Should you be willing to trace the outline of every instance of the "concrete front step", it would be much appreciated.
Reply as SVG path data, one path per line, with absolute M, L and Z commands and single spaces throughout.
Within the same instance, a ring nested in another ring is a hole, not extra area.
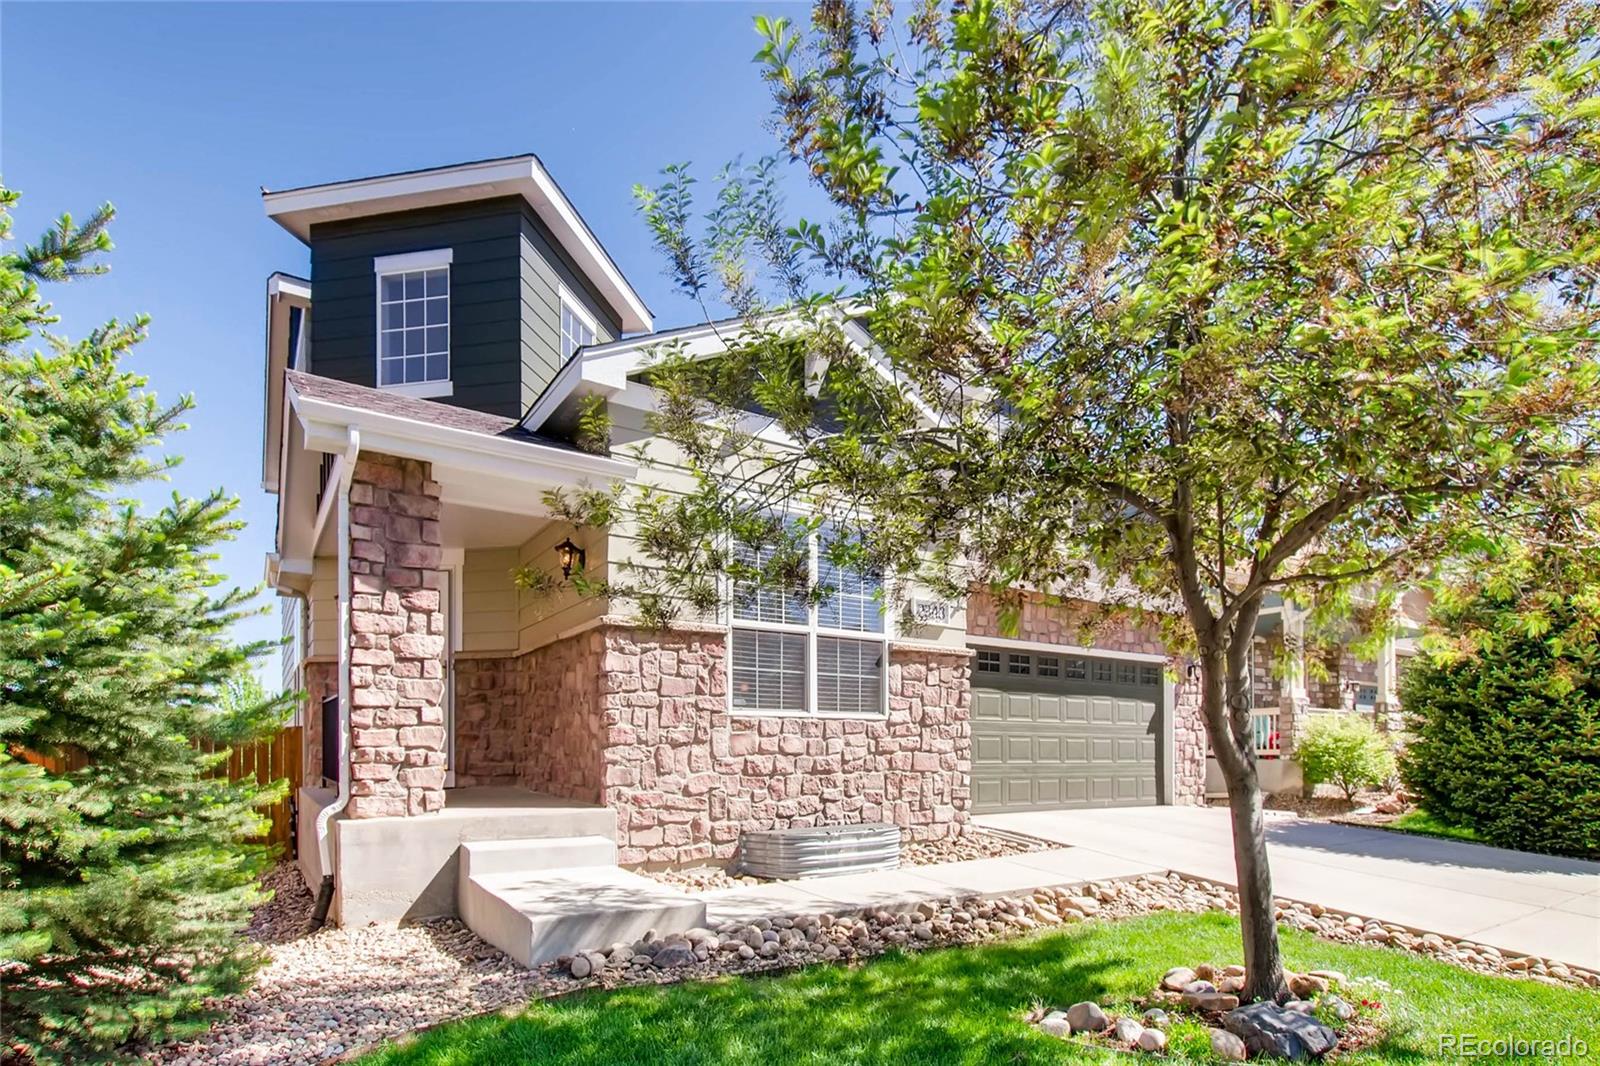
M 706 903 L 654 881 L 610 865 L 470 875 L 461 880 L 459 907 L 462 919 L 476 934 L 528 967 L 583 950 L 602 949 L 616 942 L 632 942 L 653 929 L 659 936 L 684 931 L 706 924 Z
M 529 873 L 573 867 L 616 866 L 617 850 L 614 840 L 605 836 L 583 836 L 477 841 L 463 843 L 459 856 L 459 876 L 463 886 L 470 877 L 514 873 Z

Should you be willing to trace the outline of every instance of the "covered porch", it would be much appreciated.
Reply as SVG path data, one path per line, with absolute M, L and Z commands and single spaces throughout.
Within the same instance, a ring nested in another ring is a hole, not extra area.
M 616 817 L 601 806 L 598 784 L 564 778 L 558 762 L 582 737 L 541 745 L 533 740 L 556 692 L 541 683 L 531 660 L 539 647 L 602 616 L 605 606 L 566 590 L 537 596 L 518 586 L 514 573 L 525 566 L 560 570 L 559 542 L 580 544 L 590 568 L 606 564 L 606 531 L 579 530 L 552 514 L 550 493 L 606 487 L 633 474 L 633 465 L 522 432 L 513 421 L 301 374 L 288 374 L 278 551 L 268 565 L 274 586 L 304 601 L 305 779 L 297 821 L 300 865 L 310 885 L 335 877 L 334 918 L 342 923 L 454 914 L 454 854 L 462 841 L 600 833 L 614 838 Z M 568 720 L 562 728 L 585 733 L 585 724 Z
M 1395 612 L 1400 634 L 1387 636 L 1374 660 L 1355 655 L 1347 639 L 1319 644 L 1306 638 L 1307 611 L 1291 601 L 1274 596 L 1257 623 L 1251 658 L 1252 733 L 1261 787 L 1267 793 L 1301 790 L 1303 783 L 1298 765 L 1293 760 L 1295 737 L 1317 716 L 1362 715 L 1384 731 L 1399 731 L 1402 719 L 1398 687 L 1405 662 L 1417 652 L 1414 634 L 1419 620 L 1412 612 L 1426 608 L 1403 600 Z M 1226 786 L 1214 756 L 1208 755 L 1206 789 L 1209 798 L 1226 797 Z

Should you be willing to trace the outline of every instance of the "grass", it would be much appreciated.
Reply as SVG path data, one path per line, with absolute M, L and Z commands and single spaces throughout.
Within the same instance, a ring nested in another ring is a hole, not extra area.
M 1422 835 L 1475 842 L 1481 842 L 1479 835 L 1470 827 L 1453 825 L 1444 822 L 1428 812 L 1419 808 L 1402 814 L 1384 828 L 1393 829 Z
M 1023 939 L 912 954 L 891 954 L 860 966 L 819 965 L 785 975 L 592 992 L 535 1004 L 513 1016 L 495 1015 L 442 1026 L 402 1046 L 387 1047 L 362 1060 L 365 1066 L 464 1066 L 523 1062 L 560 1066 L 607 1066 L 618 1063 L 694 1066 L 775 1066 L 848 1063 L 940 1064 L 1140 1062 L 1113 1052 L 1050 1038 L 1026 1026 L 1020 1015 L 1036 1002 L 1061 1007 L 1083 999 L 1122 1004 L 1147 993 L 1171 965 L 1235 961 L 1239 956 L 1237 920 L 1221 913 L 1196 915 L 1165 913 L 1117 922 L 1091 922 Z M 1297 970 L 1328 968 L 1388 982 L 1395 991 L 1384 996 L 1397 1024 L 1379 1045 L 1339 1059 L 1341 1063 L 1414 1063 L 1448 1061 L 1438 1050 L 1441 1035 L 1464 1033 L 1488 1040 L 1578 1037 L 1600 1050 L 1600 994 L 1526 981 L 1483 976 L 1399 951 L 1334 944 L 1285 929 L 1286 964 Z M 1201 1062 L 1204 1033 L 1175 1032 L 1165 1063 Z

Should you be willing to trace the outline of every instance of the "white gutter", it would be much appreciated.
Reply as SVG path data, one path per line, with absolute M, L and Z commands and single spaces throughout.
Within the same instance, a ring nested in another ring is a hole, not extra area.
M 333 881 L 333 859 L 330 823 L 348 805 L 350 782 L 349 753 L 351 683 L 350 624 L 350 515 L 349 494 L 361 440 L 360 431 L 352 427 L 348 431 L 344 452 L 337 457 L 337 557 L 338 561 L 337 588 L 339 649 L 338 668 L 338 728 L 336 738 L 322 737 L 322 744 L 337 743 L 338 782 L 336 799 L 319 812 L 315 825 L 324 887 L 330 898 Z M 319 898 L 318 909 L 325 917 L 327 903 Z

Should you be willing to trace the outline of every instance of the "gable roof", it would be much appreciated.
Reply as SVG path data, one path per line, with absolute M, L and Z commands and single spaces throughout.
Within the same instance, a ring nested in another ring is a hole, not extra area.
M 560 246 L 619 314 L 624 331 L 647 331 L 653 328 L 653 315 L 537 156 L 527 154 L 274 191 L 261 189 L 267 214 L 304 243 L 315 223 L 512 195 L 521 196 L 551 231 Z
M 499 416 L 435 401 L 407 396 L 392 391 L 360 385 L 297 371 L 285 371 L 285 382 L 295 397 L 309 399 L 439 427 L 526 442 L 571 451 L 578 451 L 573 444 L 525 429 L 518 419 Z
M 594 393 L 615 396 L 628 388 L 630 376 L 649 366 L 655 346 L 669 342 L 690 359 L 712 358 L 722 353 L 744 333 L 747 321 L 736 316 L 580 348 L 549 383 L 521 419 L 524 426 L 532 430 L 543 429 L 570 407 L 575 398 Z M 867 364 L 888 381 L 897 382 L 898 375 L 887 357 L 854 316 L 857 306 L 848 302 L 829 305 L 824 312 L 836 318 L 846 341 L 866 358 Z M 800 321 L 797 313 L 789 309 L 763 316 L 761 321 L 766 328 L 783 329 Z M 914 392 L 908 397 L 924 419 L 931 423 L 937 421 L 936 413 Z M 807 364 L 807 378 L 825 369 Z

